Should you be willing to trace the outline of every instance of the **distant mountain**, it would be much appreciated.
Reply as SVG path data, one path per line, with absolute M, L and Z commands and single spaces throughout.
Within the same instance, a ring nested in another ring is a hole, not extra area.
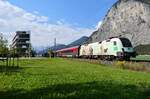
M 68 47 L 67 45 L 62 44 L 58 44 L 55 46 L 50 47 L 51 50 L 58 50 Z
M 49 48 L 50 49 L 54 51 L 59 50 L 66 48 L 73 47 L 74 46 L 78 46 L 84 43 L 84 42 L 88 42 L 86 41 L 90 38 L 88 37 L 84 36 L 79 39 L 67 45 L 63 44 L 57 44 L 56 46 L 48 47 L 36 47 L 35 50 L 39 53 L 37 54 L 41 55 L 48 52 Z
M 68 47 L 78 46 L 82 44 L 87 41 L 88 41 L 89 37 L 85 36 L 84 36 L 79 39 L 69 44 Z
M 73 47 L 74 46 L 78 46 L 82 44 L 88 40 L 89 38 L 85 36 L 84 36 L 79 39 L 67 45 L 61 44 L 57 44 L 56 47 L 53 46 L 49 48 L 52 50 L 59 50 L 65 48 Z
M 33 49 L 37 52 L 43 51 L 43 50 L 47 48 L 46 46 L 34 46 Z

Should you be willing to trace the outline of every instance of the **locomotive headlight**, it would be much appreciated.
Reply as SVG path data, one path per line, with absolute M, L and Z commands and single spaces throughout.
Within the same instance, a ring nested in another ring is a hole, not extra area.
M 122 51 L 121 54 L 120 52 L 121 56 L 124 56 L 124 53 Z
M 117 56 L 122 57 L 124 56 L 124 52 L 117 52 Z

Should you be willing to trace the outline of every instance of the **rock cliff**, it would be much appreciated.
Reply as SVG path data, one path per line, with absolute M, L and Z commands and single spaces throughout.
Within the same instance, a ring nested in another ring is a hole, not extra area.
M 108 12 L 102 23 L 102 24 L 98 29 L 98 30 L 94 32 L 91 36 L 89 40 L 89 42 L 93 42 L 100 41 L 106 39 L 110 37 L 122 35 L 124 37 L 126 37 L 130 39 L 131 40 L 134 47 L 139 45 L 143 45 L 150 44 L 150 0 L 120 0 L 116 2 Z

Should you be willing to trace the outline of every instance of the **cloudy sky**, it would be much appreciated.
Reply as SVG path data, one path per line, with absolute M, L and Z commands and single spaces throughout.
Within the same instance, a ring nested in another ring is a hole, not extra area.
M 57 38 L 57 43 L 66 44 L 67 44 L 83 36 L 89 36 L 97 27 L 101 22 L 108 10 L 116 0 L 0 0 L 0 32 L 2 32 L 7 39 L 8 39 L 10 43 L 14 35 L 15 31 L 20 30 L 30 30 L 31 32 L 31 37 L 33 46 L 49 46 L 53 45 L 53 42 L 54 38 Z

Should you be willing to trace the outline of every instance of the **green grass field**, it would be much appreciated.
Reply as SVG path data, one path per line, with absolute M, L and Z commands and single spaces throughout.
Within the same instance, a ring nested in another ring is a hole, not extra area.
M 136 72 L 124 70 L 102 66 L 98 64 L 94 64 L 85 62 L 81 62 L 64 59 L 39 59 L 35 60 L 31 59 L 33 60 L 21 60 L 20 64 L 20 68 L 7 68 L 7 73 L 5 69 L 0 71 L 0 99 L 150 99 L 150 74 L 148 73 Z

